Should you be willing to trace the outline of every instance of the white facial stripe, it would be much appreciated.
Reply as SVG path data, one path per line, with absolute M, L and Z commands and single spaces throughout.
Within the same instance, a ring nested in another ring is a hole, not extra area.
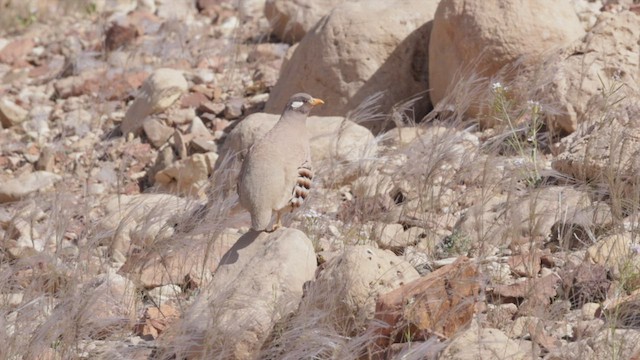
M 291 107 L 294 108 L 298 108 L 302 106 L 303 104 L 303 102 L 301 101 L 295 101 L 291 103 Z

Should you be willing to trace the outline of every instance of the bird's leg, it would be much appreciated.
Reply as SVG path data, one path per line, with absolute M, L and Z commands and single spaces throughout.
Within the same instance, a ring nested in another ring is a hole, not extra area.
M 281 217 L 281 213 L 280 211 L 276 211 L 276 221 L 272 227 L 271 231 L 269 232 L 273 232 L 279 228 L 282 227 Z

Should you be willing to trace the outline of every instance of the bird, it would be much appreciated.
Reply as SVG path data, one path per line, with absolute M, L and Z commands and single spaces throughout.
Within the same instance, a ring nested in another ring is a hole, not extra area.
M 284 213 L 292 211 L 302 205 L 309 193 L 313 177 L 310 152 L 309 135 L 306 125 L 308 115 L 313 107 L 324 104 L 324 101 L 305 93 L 299 93 L 292 96 L 286 105 L 280 118 L 273 128 L 250 147 L 243 161 L 237 183 L 237 188 L 240 204 L 251 214 L 251 228 L 256 231 L 264 231 L 271 232 L 281 227 L 281 218 Z M 277 218 L 271 229 L 267 229 L 272 219 L 274 210 Z

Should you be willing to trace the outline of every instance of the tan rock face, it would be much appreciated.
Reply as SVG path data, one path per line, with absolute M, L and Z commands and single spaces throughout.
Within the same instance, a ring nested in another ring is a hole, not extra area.
M 488 77 L 496 75 L 504 66 L 524 57 L 540 55 L 550 50 L 567 45 L 585 34 L 575 11 L 569 2 L 550 2 L 539 0 L 523 2 L 514 0 L 489 1 L 443 0 L 439 5 L 434 18 L 429 47 L 429 69 L 430 97 L 434 105 L 440 103 L 451 91 L 456 81 L 460 79 L 460 72 L 470 72 Z M 477 113 L 477 109 L 470 110 Z
M 378 249 L 370 246 L 353 246 L 345 248 L 344 253 L 328 262 L 325 269 L 319 276 L 314 286 L 344 292 L 344 300 L 340 309 L 333 309 L 336 313 L 343 314 L 347 318 L 355 317 L 361 320 L 373 318 L 377 297 L 419 278 L 418 272 L 407 262 L 397 256 L 390 251 Z
M 551 60 L 546 67 L 554 75 L 552 81 L 543 91 L 549 101 L 558 108 L 559 114 L 551 116 L 552 125 L 569 133 L 575 131 L 581 122 L 598 119 L 599 113 L 595 110 L 612 107 L 606 103 L 629 96 L 640 89 L 640 42 L 640 17 L 632 12 L 627 11 L 619 14 L 603 13 L 599 18 L 597 23 L 582 41 L 572 45 Z
M 383 97 L 377 104 L 382 112 L 390 110 L 393 104 L 400 102 L 427 90 L 427 46 L 430 29 L 429 21 L 433 18 L 437 1 L 397 1 L 376 0 L 363 2 L 346 2 L 333 9 L 296 47 L 290 58 L 283 64 L 280 77 L 266 105 L 266 112 L 279 113 L 291 94 L 300 91 L 309 93 L 324 100 L 327 105 L 317 110 L 319 115 L 344 115 L 358 106 L 368 97 L 380 92 L 385 92 Z M 418 101 L 417 119 L 426 112 L 427 101 Z
M 17 201 L 25 198 L 30 194 L 49 188 L 62 179 L 63 178 L 59 175 L 45 171 L 37 171 L 32 173 L 26 173 L 14 179 L 3 182 L 0 186 L 0 203 L 3 203 Z
M 339 0 L 268 0 L 265 4 L 264 12 L 271 25 L 274 35 L 285 42 L 292 43 L 300 41 L 309 30 L 325 15 L 334 7 L 344 2 Z
M 122 133 L 125 134 L 139 130 L 142 125 L 144 120 L 148 115 L 164 111 L 174 103 L 181 95 L 187 91 L 188 85 L 184 77 L 180 71 L 167 68 L 163 68 L 157 70 L 145 80 L 137 97 L 127 110 L 121 126 Z
M 624 109 L 615 109 L 598 121 L 580 124 L 578 130 L 563 140 L 561 145 L 565 148 L 552 162 L 553 169 L 581 180 L 604 182 L 614 178 L 623 182 L 632 180 L 640 167 L 640 142 L 637 135 L 640 131 L 640 123 L 637 118 L 637 114 L 640 109 L 640 97 L 625 98 L 622 103 L 630 103 Z
M 250 232 L 242 236 L 234 246 L 223 257 L 212 282 L 202 291 L 192 307 L 186 313 L 180 331 L 204 340 L 204 344 L 177 344 L 173 349 L 188 348 L 189 358 L 219 358 L 252 359 L 256 357 L 256 353 L 276 322 L 292 313 L 297 307 L 303 294 L 303 285 L 313 278 L 317 265 L 312 243 L 300 230 L 284 228 L 272 233 Z

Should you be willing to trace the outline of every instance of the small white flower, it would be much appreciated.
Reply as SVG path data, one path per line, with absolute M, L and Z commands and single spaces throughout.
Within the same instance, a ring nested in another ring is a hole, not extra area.
M 496 91 L 503 88 L 502 84 L 499 82 L 496 82 L 492 83 L 492 88 L 495 92 Z

